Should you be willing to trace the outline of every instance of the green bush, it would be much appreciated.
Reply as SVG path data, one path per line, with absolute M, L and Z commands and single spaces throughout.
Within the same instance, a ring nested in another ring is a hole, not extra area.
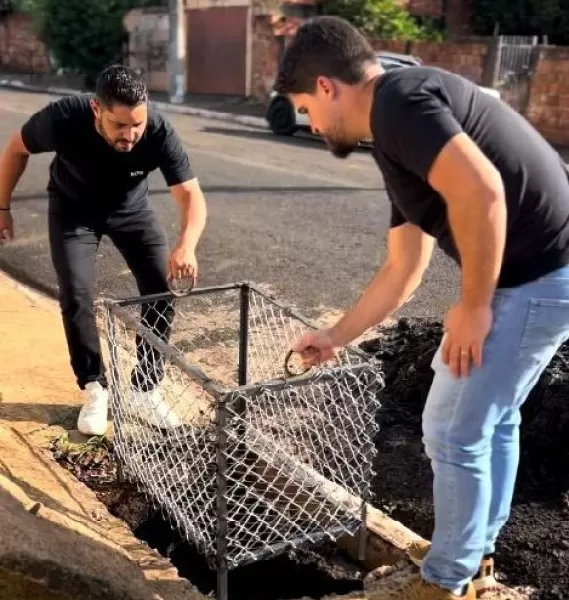
M 444 33 L 436 27 L 435 23 L 427 20 L 421 23 L 411 15 L 395 0 L 324 0 L 322 4 L 322 13 L 339 16 L 349 21 L 370 37 L 405 40 L 443 39 Z
M 96 75 L 108 65 L 122 59 L 123 45 L 126 40 L 126 34 L 122 22 L 125 13 L 133 7 L 163 5 L 168 0 L 13 0 L 17 2 L 19 10 L 28 14 L 32 17 L 36 31 L 52 53 L 58 66 L 68 71 L 84 75 L 86 86 L 90 88 L 94 85 Z

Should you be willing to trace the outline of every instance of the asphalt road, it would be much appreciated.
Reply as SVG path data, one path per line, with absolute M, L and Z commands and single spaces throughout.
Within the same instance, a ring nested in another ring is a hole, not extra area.
M 345 309 L 356 300 L 385 255 L 385 236 L 389 220 L 389 209 L 381 177 L 368 151 L 362 149 L 345 162 L 331 157 L 320 141 L 311 139 L 278 139 L 263 130 L 180 115 L 168 115 L 182 138 L 205 191 L 209 207 L 209 221 L 198 250 L 201 274 L 199 285 L 223 284 L 247 279 L 263 284 L 313 318 Z M 48 166 L 52 155 L 39 155 L 31 158 L 26 172 L 17 188 L 13 203 L 17 237 L 11 245 L 0 249 L 0 267 L 41 288 L 55 292 L 56 288 L 49 252 L 46 219 Z M 422 287 L 414 299 L 401 310 L 400 314 L 425 317 L 440 317 L 457 292 L 457 270 L 449 260 L 437 253 Z M 133 280 L 118 253 L 106 239 L 99 251 L 97 293 L 117 297 L 132 295 L 136 290 Z M 3 90 L 0 94 L 0 145 L 4 144 L 12 132 L 33 112 L 54 97 Z M 151 202 L 173 242 L 178 231 L 177 209 L 159 173 L 151 175 Z

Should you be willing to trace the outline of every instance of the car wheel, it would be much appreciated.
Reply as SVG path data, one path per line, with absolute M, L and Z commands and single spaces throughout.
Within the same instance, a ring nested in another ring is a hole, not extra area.
M 287 99 L 282 97 L 274 100 L 271 104 L 268 111 L 267 118 L 270 128 L 274 134 L 278 135 L 289 136 L 294 134 L 297 128 L 295 115 L 293 107 Z

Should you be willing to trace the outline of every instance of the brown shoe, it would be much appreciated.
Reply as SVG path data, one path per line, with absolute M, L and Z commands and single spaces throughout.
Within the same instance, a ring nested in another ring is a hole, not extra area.
M 417 574 L 406 577 L 387 577 L 378 582 L 373 588 L 366 590 L 366 596 L 367 600 L 476 600 L 476 593 L 472 584 L 469 584 L 464 595 L 458 596 L 447 590 L 435 585 L 426 582 Z
M 483 600 L 488 597 L 498 600 L 500 593 L 507 589 L 495 579 L 494 560 L 491 558 L 481 560 L 479 571 L 472 580 L 478 600 Z M 430 542 L 422 539 L 411 544 L 407 551 L 407 555 L 410 561 L 420 567 L 430 547 Z

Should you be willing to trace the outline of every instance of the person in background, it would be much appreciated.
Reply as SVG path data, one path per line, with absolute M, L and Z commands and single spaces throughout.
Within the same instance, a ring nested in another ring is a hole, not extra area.
M 313 131 L 324 137 L 333 156 L 346 159 L 362 139 L 373 139 L 373 156 L 383 176 L 391 208 L 387 258 L 355 305 L 330 328 L 305 334 L 294 347 L 309 365 L 329 360 L 336 351 L 388 317 L 418 288 L 431 258 L 435 242 L 456 261 L 461 270 L 460 296 L 444 318 L 444 336 L 432 363 L 434 377 L 423 414 L 424 445 L 434 473 L 435 524 L 431 542 L 410 548 L 410 557 L 421 566 L 419 574 L 399 586 L 380 585 L 370 595 L 371 600 L 469 600 L 500 589 L 493 575 L 496 540 L 509 515 L 518 467 L 520 407 L 561 344 L 569 338 L 569 180 L 562 158 L 522 116 L 502 101 L 481 92 L 476 85 L 459 76 L 434 67 L 408 67 L 383 72 L 369 43 L 354 27 L 337 17 L 317 17 L 303 24 L 284 51 L 275 90 L 288 95 L 297 110 L 308 115 Z
M 197 277 L 196 248 L 206 222 L 206 204 L 202 191 L 178 136 L 169 122 L 149 106 L 147 87 L 143 78 L 137 71 L 122 65 L 112 65 L 99 75 L 94 96 L 87 94 L 65 97 L 51 103 L 32 115 L 10 139 L 0 157 L 0 240 L 8 241 L 14 237 L 14 224 L 11 211 L 11 197 L 28 163 L 29 156 L 43 152 L 54 152 L 47 189 L 49 198 L 48 217 L 50 251 L 59 289 L 59 298 L 71 364 L 79 387 L 85 396 L 76 426 L 84 435 L 103 435 L 107 430 L 108 388 L 94 312 L 93 288 L 97 251 L 103 235 L 107 235 L 124 258 L 135 279 L 141 295 L 168 292 L 170 279 Z M 167 427 L 179 426 L 179 418 L 164 401 L 157 385 L 163 376 L 163 363 L 158 353 L 137 335 L 138 363 L 131 375 L 135 406 L 141 417 L 152 424 Z M 181 224 L 179 238 L 170 253 L 167 238 L 148 202 L 148 174 L 158 168 L 180 208 Z M 162 340 L 168 341 L 174 312 L 171 302 L 165 299 L 143 304 L 141 316 L 146 326 Z

